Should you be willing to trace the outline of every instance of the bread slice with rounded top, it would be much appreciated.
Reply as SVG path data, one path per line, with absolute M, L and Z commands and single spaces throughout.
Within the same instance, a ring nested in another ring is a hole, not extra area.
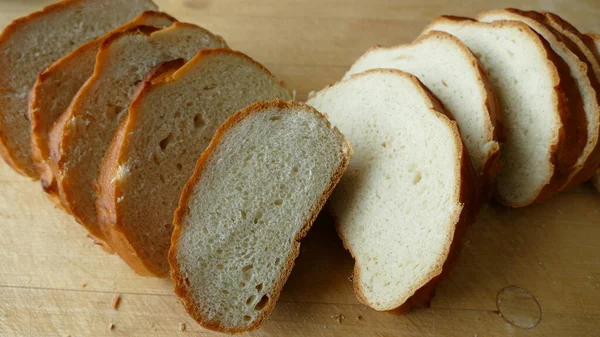
M 499 145 L 498 140 L 502 137 L 497 113 L 496 100 L 485 72 L 475 57 L 465 45 L 452 35 L 442 32 L 429 32 L 410 44 L 387 48 L 373 47 L 357 60 L 345 74 L 344 79 L 348 79 L 354 74 L 377 68 L 390 68 L 402 70 L 414 75 L 436 95 L 456 121 L 461 131 L 462 138 L 470 154 L 476 172 L 482 185 L 487 185 L 489 179 L 493 177 L 498 168 Z
M 579 47 L 567 37 L 550 25 L 544 15 L 533 11 L 523 11 L 511 8 L 482 13 L 477 16 L 478 21 L 490 22 L 504 20 L 511 20 L 523 22 L 547 40 L 551 47 L 567 64 L 575 85 L 566 83 L 566 96 L 569 102 L 570 111 L 570 118 L 579 119 L 585 122 L 577 122 L 577 124 L 584 125 L 585 129 L 576 130 L 570 133 L 567 131 L 566 137 L 576 138 L 585 139 L 583 152 L 578 159 L 563 188 L 568 188 L 579 184 L 583 181 L 588 180 L 593 173 L 589 166 L 597 166 L 600 159 L 598 152 L 599 136 L 600 128 L 599 124 L 600 118 L 600 85 L 593 71 L 593 67 Z
M 459 38 L 476 55 L 487 72 L 500 105 L 506 137 L 501 154 L 502 165 L 496 179 L 495 197 L 503 204 L 514 207 L 522 207 L 557 194 L 566 181 L 583 149 L 583 143 L 579 149 L 566 147 L 567 139 L 565 133 L 581 126 L 573 125 L 575 121 L 569 118 L 569 103 L 565 95 L 567 89 L 563 86 L 571 79 L 567 65 L 551 48 L 546 41 L 525 24 L 515 21 L 501 21 L 490 23 L 484 23 L 465 18 L 451 17 L 440 17 L 425 29 L 425 33 L 434 30 L 447 32 Z
M 97 223 L 95 201 L 94 182 L 98 177 L 102 160 L 120 121 L 126 113 L 137 86 L 147 72 L 159 64 L 174 59 L 181 58 L 188 60 L 195 56 L 199 50 L 226 46 L 225 42 L 219 37 L 198 26 L 181 23 L 175 23 L 170 27 L 160 30 L 154 27 L 142 26 L 114 34 L 104 41 L 98 53 L 93 75 L 86 82 L 74 98 L 68 109 L 59 119 L 51 130 L 49 146 L 51 157 L 50 165 L 58 188 L 62 205 L 94 236 L 101 240 L 105 239 Z
M 327 121 L 326 117 L 307 105 L 290 101 L 286 102 L 276 100 L 256 103 L 236 113 L 219 128 L 209 146 L 199 159 L 192 177 L 184 188 L 174 219 L 174 230 L 169 258 L 176 294 L 182 298 L 187 312 L 204 327 L 213 330 L 231 333 L 238 333 L 258 328 L 270 314 L 289 275 L 299 251 L 301 239 L 305 236 L 326 200 L 344 173 L 352 150 L 342 134 Z
M 106 38 L 116 32 L 132 28 L 141 25 L 160 27 L 166 27 L 172 25 L 177 20 L 164 13 L 151 11 L 146 11 L 131 21 L 104 36 L 88 42 L 79 47 L 72 52 L 58 60 L 38 75 L 30 95 L 29 104 L 29 117 L 31 124 L 32 156 L 44 190 L 59 203 L 59 197 L 50 167 L 46 162 L 49 158 L 48 135 L 52 127 L 61 114 L 65 112 L 74 97 L 85 82 L 93 73 L 99 47 Z
M 151 0 L 65 0 L 49 6 L 42 10 L 16 20 L 6 27 L 0 36 L 0 100 L 0 154 L 8 164 L 21 174 L 35 179 L 39 177 L 31 157 L 31 128 L 28 119 L 28 95 L 36 80 L 37 75 L 56 60 L 69 53 L 80 45 L 105 34 L 131 20 L 144 11 L 156 10 L 157 6 Z
M 600 82 L 600 61 L 596 56 L 594 42 L 592 38 L 581 33 L 572 25 L 555 14 L 551 13 L 544 13 L 548 23 L 555 29 L 563 34 L 580 50 L 588 65 L 590 67 L 598 82 Z M 570 184 L 566 187 L 572 187 L 588 179 L 594 175 L 600 164 L 600 141 L 596 141 L 596 146 L 589 155 L 587 161 L 577 175 L 572 178 Z M 596 133 L 600 133 L 600 119 L 590 120 L 591 126 L 596 129 Z M 600 88 L 596 87 L 596 95 L 600 98 Z
M 456 123 L 449 118 L 444 108 L 420 81 L 412 75 L 395 69 L 375 69 L 354 75 L 311 96 L 307 103 L 328 116 L 353 145 L 354 151 L 349 167 L 327 203 L 335 218 L 338 234 L 355 260 L 353 282 L 355 291 L 360 301 L 376 310 L 383 311 L 429 303 L 442 273 L 446 273 L 456 254 L 460 239 L 467 225 L 473 221 L 478 208 L 472 165 L 467 151 L 462 142 Z
M 242 53 L 225 49 L 208 49 L 201 52 L 181 68 L 177 62 L 170 62 L 160 66 L 142 83 L 114 137 L 101 168 L 98 189 L 97 209 L 100 225 L 109 243 L 138 274 L 166 277 L 169 271 L 167 259 L 172 231 L 173 214 L 184 186 L 193 172 L 196 162 L 209 143 L 218 127 L 231 115 L 254 102 L 279 98 L 285 100 L 291 99 L 290 91 L 266 69 Z

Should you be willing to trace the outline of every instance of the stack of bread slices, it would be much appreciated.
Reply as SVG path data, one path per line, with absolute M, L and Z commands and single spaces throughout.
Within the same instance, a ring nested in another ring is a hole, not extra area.
M 140 275 L 172 278 L 188 312 L 205 328 L 232 333 L 258 328 L 269 315 L 298 255 L 300 242 L 325 204 L 335 218 L 338 234 L 355 259 L 354 286 L 358 299 L 378 311 L 428 305 L 442 276 L 446 274 L 460 251 L 460 237 L 492 194 L 503 205 L 521 208 L 591 179 L 599 187 L 600 143 L 600 36 L 582 34 L 557 15 L 508 9 L 481 13 L 477 18 L 439 17 L 412 44 L 371 48 L 352 65 L 341 81 L 310 95 L 306 103 L 294 102 L 291 92 L 262 65 L 229 47 L 221 37 L 193 24 L 183 23 L 160 11 L 151 0 L 65 0 L 11 23 L 0 38 L 0 155 L 20 174 L 39 180 L 51 200 L 75 218 L 107 251 L 117 253 Z

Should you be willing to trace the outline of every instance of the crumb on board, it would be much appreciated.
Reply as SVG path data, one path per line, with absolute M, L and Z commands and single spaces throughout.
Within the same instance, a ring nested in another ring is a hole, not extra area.
M 87 283 L 83 283 L 81 286 L 82 288 L 86 288 L 87 287 Z
M 121 302 L 121 297 L 118 293 L 114 298 L 112 304 L 112 306 L 114 310 L 118 310 L 119 307 Z
M 180 323 L 179 326 L 179 330 L 182 332 L 186 331 L 186 327 L 185 323 Z
M 336 315 L 332 315 L 331 317 L 332 319 L 337 320 L 338 324 L 342 324 L 342 323 L 345 318 L 343 315 L 344 314 L 338 314 Z
M 108 327 L 108 330 L 111 331 L 115 329 L 115 325 L 112 323 L 110 323 Z
M 348 277 L 348 281 L 353 282 L 353 275 L 351 275 Z
M 358 315 L 357 318 L 358 320 L 362 320 L 363 319 L 362 315 Z

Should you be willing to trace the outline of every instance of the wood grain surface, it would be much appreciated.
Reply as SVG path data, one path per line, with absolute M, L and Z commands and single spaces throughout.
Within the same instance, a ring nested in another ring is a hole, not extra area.
M 465 247 L 451 276 L 442 283 L 430 309 L 416 309 L 404 316 L 376 312 L 359 303 L 353 294 L 350 279 L 353 261 L 338 239 L 327 216 L 321 216 L 303 243 L 295 268 L 271 317 L 261 330 L 248 334 L 254 336 L 538 336 L 600 336 L 600 195 L 586 184 L 542 204 L 515 210 L 492 204 L 485 207 L 465 239 Z M 94 245 L 80 226 L 46 200 L 39 185 L 15 174 L 2 162 L 0 166 L 0 336 L 84 336 L 208 336 L 219 335 L 198 327 L 187 315 L 173 292 L 171 281 L 138 277 L 116 256 L 107 254 Z M 298 93 L 298 99 L 303 100 L 308 92 L 338 80 L 353 61 L 373 44 L 391 45 L 410 42 L 435 17 L 442 14 L 471 16 L 482 10 L 507 7 L 555 11 L 585 31 L 600 32 L 600 2 L 596 0 L 485 1 L 463 0 L 428 1 L 406 0 L 156 0 L 160 7 L 182 21 L 193 22 L 225 37 L 231 47 L 244 52 L 264 64 Z M 44 6 L 51 1 L 0 0 L 0 28 L 12 20 Z M 117 310 L 112 307 L 117 295 L 121 300 Z

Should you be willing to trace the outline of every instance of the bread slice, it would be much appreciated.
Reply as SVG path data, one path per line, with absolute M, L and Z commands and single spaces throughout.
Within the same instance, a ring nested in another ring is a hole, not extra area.
M 256 329 L 267 317 L 272 310 L 298 256 L 301 239 L 305 236 L 326 200 L 347 167 L 351 150 L 350 146 L 339 131 L 331 126 L 325 117 L 309 106 L 291 101 L 285 102 L 276 100 L 256 103 L 233 115 L 219 128 L 209 146 L 199 159 L 192 177 L 184 188 L 174 221 L 175 226 L 169 257 L 176 292 L 183 300 L 188 313 L 204 327 L 212 330 L 235 333 Z
M 143 82 L 116 133 L 102 165 L 98 188 L 97 210 L 101 227 L 109 243 L 139 274 L 166 277 L 169 271 L 167 259 L 172 231 L 173 214 L 184 186 L 193 172 L 196 161 L 208 145 L 218 127 L 231 115 L 254 102 L 279 98 L 286 100 L 291 99 L 291 93 L 268 70 L 245 55 L 228 49 L 212 49 L 202 51 L 178 71 L 181 64 L 172 62 L 161 65 Z M 120 175 L 124 170 L 129 174 Z
M 568 188 L 589 179 L 593 172 L 589 167 L 598 165 L 600 158 L 597 152 L 599 148 L 600 116 L 600 85 L 592 69 L 592 65 L 578 46 L 560 32 L 550 26 L 545 16 L 539 13 L 530 11 L 522 11 L 515 9 L 505 9 L 492 11 L 479 14 L 476 18 L 480 21 L 488 22 L 504 20 L 513 20 L 523 22 L 546 39 L 551 47 L 565 62 L 568 66 L 574 85 L 566 84 L 566 95 L 570 105 L 570 118 L 581 119 L 576 124 L 585 125 L 586 129 L 576 130 L 570 133 L 567 131 L 566 137 L 571 137 L 573 141 L 585 141 L 582 154 L 577 160 L 574 170 L 570 174 L 563 188 Z
M 593 51 L 595 48 L 593 39 L 581 33 L 573 26 L 558 16 L 552 13 L 543 13 L 552 27 L 566 36 L 580 51 L 585 59 L 588 66 L 591 70 L 597 81 L 600 81 L 600 61 L 597 57 L 597 54 Z M 600 164 L 600 141 L 597 140 L 595 148 L 590 153 L 586 162 L 580 171 L 572 180 L 568 187 L 574 186 L 582 182 L 587 180 L 594 175 Z M 596 129 L 596 134 L 600 133 L 600 118 L 590 120 L 592 128 Z M 600 88 L 596 86 L 596 95 L 600 101 Z
M 385 311 L 401 307 L 405 309 L 420 302 L 427 306 L 442 273 L 447 271 L 466 225 L 474 220 L 474 215 L 477 210 L 473 172 L 469 156 L 461 140 L 456 123 L 448 118 L 443 107 L 415 76 L 393 69 L 373 69 L 353 76 L 311 96 L 307 102 L 328 116 L 353 145 L 354 153 L 348 169 L 327 204 L 335 217 L 338 232 L 346 247 L 355 259 L 353 282 L 355 291 L 360 301 L 376 310 Z
M 88 41 L 96 38 L 131 20 L 144 11 L 158 9 L 151 0 L 66 0 L 47 7 L 40 11 L 14 21 L 0 34 L 0 107 L 0 154 L 8 164 L 21 174 L 33 178 L 39 178 L 31 157 L 31 147 L 30 124 L 27 118 L 28 96 L 38 74 L 56 60 Z
M 522 207 L 556 194 L 564 184 L 583 148 L 577 149 L 566 147 L 567 139 L 565 132 L 574 129 L 573 120 L 569 118 L 569 106 L 566 98 L 564 85 L 571 78 L 566 65 L 552 50 L 546 41 L 523 23 L 514 21 L 504 21 L 489 23 L 483 23 L 464 18 L 450 17 L 439 17 L 424 32 L 435 30 L 448 32 L 463 41 L 479 59 L 488 74 L 502 110 L 501 113 L 506 131 L 506 139 L 501 154 L 502 165 L 496 180 L 496 197 L 501 203 L 514 207 Z
M 408 72 L 419 78 L 441 101 L 456 121 L 461 131 L 462 139 L 468 150 L 476 172 L 482 185 L 487 185 L 488 180 L 497 172 L 498 167 L 499 145 L 498 141 L 501 137 L 495 98 L 485 72 L 475 57 L 465 45 L 452 35 L 442 32 L 431 32 L 422 36 L 411 44 L 387 48 L 373 47 L 357 60 L 343 78 L 348 79 L 354 74 L 377 68 L 392 68 Z
M 98 50 L 103 41 L 109 36 L 118 31 L 122 31 L 140 25 L 163 27 L 169 26 L 177 20 L 162 12 L 146 11 L 131 21 L 104 36 L 88 42 L 79 47 L 72 52 L 58 60 L 38 75 L 30 95 L 29 104 L 29 117 L 31 125 L 32 157 L 44 189 L 52 198 L 58 200 L 58 193 L 50 167 L 46 162 L 49 158 L 48 135 L 52 127 L 61 114 L 66 111 L 70 103 L 78 91 L 93 73 Z
M 223 40 L 202 28 L 191 24 L 175 23 L 168 28 L 162 29 L 146 26 L 141 26 L 112 35 L 104 41 L 98 53 L 94 73 L 75 96 L 68 109 L 57 121 L 50 134 L 51 168 L 57 183 L 62 205 L 94 236 L 101 240 L 105 239 L 97 223 L 95 201 L 94 182 L 98 177 L 102 160 L 120 120 L 126 113 L 135 89 L 146 73 L 159 64 L 173 59 L 182 58 L 188 60 L 195 56 L 199 50 L 227 46 Z

